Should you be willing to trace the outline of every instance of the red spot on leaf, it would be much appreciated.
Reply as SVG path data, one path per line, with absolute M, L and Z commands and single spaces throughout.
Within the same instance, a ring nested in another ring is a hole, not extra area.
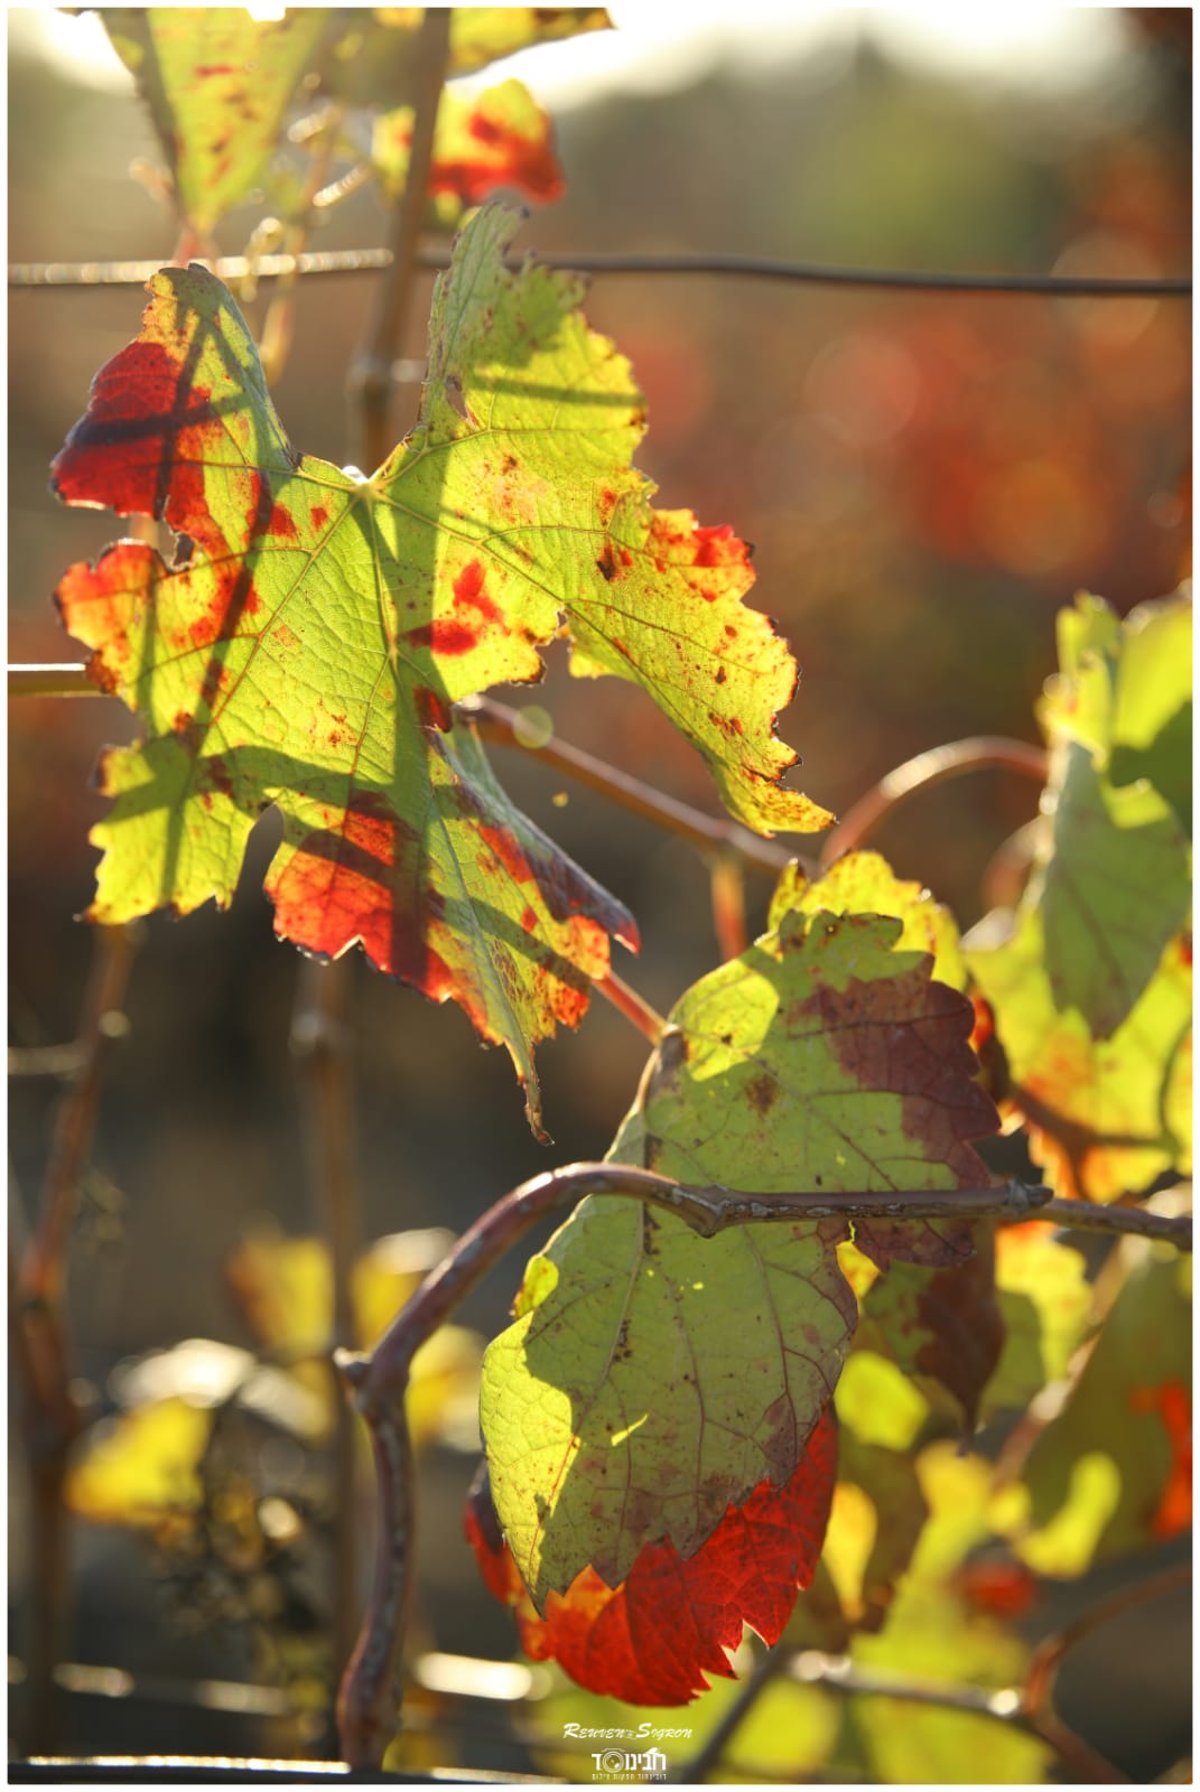
M 322 505 L 315 505 L 309 508 L 310 526 L 317 531 L 323 529 L 329 521 L 329 513 L 326 507 Z
M 267 532 L 272 536 L 278 536 L 287 539 L 296 539 L 298 534 L 295 522 L 289 510 L 283 505 L 276 503 L 272 508 Z
M 1130 1394 L 1130 1406 L 1137 1413 L 1156 1413 L 1166 1430 L 1171 1449 L 1171 1466 L 1156 1509 L 1150 1521 L 1150 1528 L 1155 1538 L 1166 1539 L 1188 1529 L 1192 1518 L 1192 1458 L 1191 1391 L 1182 1381 L 1169 1379 L 1157 1386 L 1137 1388 Z
M 527 905 L 523 911 L 521 918 L 521 924 L 524 932 L 531 933 L 536 929 L 537 919 L 535 911 Z
M 613 1590 L 591 1567 L 582 1570 L 564 1596 L 550 1593 L 544 1617 L 537 1615 L 499 1531 L 487 1486 L 473 1488 L 466 1519 L 466 1531 L 490 1590 L 516 1608 L 522 1646 L 533 1659 L 555 1659 L 572 1678 L 589 1690 L 641 1705 L 685 1704 L 708 1688 L 705 1676 L 733 1677 L 726 1652 L 738 1646 L 746 1623 L 771 1645 L 783 1632 L 799 1589 L 810 1585 L 824 1540 L 836 1474 L 836 1426 L 828 1408 L 812 1432 L 798 1466 L 783 1487 L 763 1481 L 739 1508 L 730 1506 L 708 1539 L 686 1560 L 667 1541 L 645 1545 L 622 1585 Z
M 503 613 L 484 589 L 484 570 L 479 561 L 471 561 L 459 574 L 452 585 L 456 604 L 472 610 L 486 622 L 502 626 L 504 620 Z
M 981 1559 L 963 1565 L 952 1578 L 953 1586 L 969 1604 L 978 1610 L 1003 1618 L 1018 1618 L 1029 1612 L 1041 1597 L 1037 1578 L 1025 1565 L 1012 1559 L 996 1560 Z
M 482 837 L 513 879 L 519 883 L 533 881 L 534 873 L 524 852 L 514 833 L 506 827 L 481 824 L 479 830 Z

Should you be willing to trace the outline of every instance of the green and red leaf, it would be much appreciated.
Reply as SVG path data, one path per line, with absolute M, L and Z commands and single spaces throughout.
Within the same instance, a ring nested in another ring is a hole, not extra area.
M 745 1624 L 772 1645 L 783 1632 L 799 1589 L 810 1585 L 824 1538 L 836 1473 L 837 1433 L 828 1409 L 814 1428 L 798 1466 L 782 1488 L 764 1480 L 740 1507 L 730 1507 L 706 1541 L 686 1559 L 667 1541 L 645 1544 L 622 1584 L 611 1588 L 593 1568 L 583 1569 L 564 1594 L 550 1593 L 543 1617 L 533 1607 L 501 1531 L 485 1480 L 477 1483 L 467 1511 L 467 1531 L 488 1586 L 496 1596 L 516 1606 L 522 1647 L 535 1660 L 555 1659 L 573 1679 L 590 1690 L 641 1705 L 685 1704 L 708 1689 L 708 1676 L 733 1677 L 728 1655 L 741 1641 Z

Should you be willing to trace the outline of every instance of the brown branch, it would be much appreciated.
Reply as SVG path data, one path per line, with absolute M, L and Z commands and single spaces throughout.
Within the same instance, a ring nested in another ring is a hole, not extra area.
M 789 1657 L 786 1651 L 777 1647 L 769 1649 L 757 1659 L 751 1671 L 739 1688 L 735 1697 L 694 1754 L 669 1776 L 669 1783 L 687 1785 L 704 1783 L 721 1761 L 729 1744 L 762 1694 L 789 1665 Z
M 747 948 L 744 875 L 741 861 L 731 854 L 721 853 L 710 858 L 711 902 L 715 932 L 721 957 L 724 962 L 739 957 Z
M 486 741 L 516 748 L 602 794 L 632 812 L 690 841 L 702 850 L 736 854 L 745 861 L 777 875 L 796 855 L 785 848 L 758 836 L 734 821 L 710 816 L 578 748 L 556 739 L 542 741 L 532 737 L 522 725 L 521 712 L 485 696 L 462 701 L 458 707 Z
M 1063 1658 L 1084 1637 L 1123 1613 L 1189 1585 L 1192 1578 L 1191 1562 L 1164 1571 L 1150 1578 L 1121 1589 L 1098 1601 L 1054 1635 L 1043 1640 L 1034 1651 L 1026 1673 L 1023 1703 L 1027 1713 L 1034 1717 L 1050 1710 L 1054 1684 Z
M 1192 1252 L 1193 1229 L 1191 1215 L 1162 1215 L 1139 1207 L 1093 1204 L 1066 1198 L 1055 1198 L 1044 1204 L 1032 1218 L 1046 1220 L 1064 1228 L 1136 1236 L 1173 1245 L 1182 1252 Z
M 1191 296 L 1191 278 L 939 272 L 857 268 L 721 254 L 538 251 L 538 260 L 547 267 L 608 276 L 707 276 L 762 279 L 836 287 L 979 295 L 1026 295 L 1054 297 L 1124 298 L 1135 297 L 1174 298 Z M 230 283 L 252 272 L 260 279 L 282 278 L 298 269 L 305 276 L 376 274 L 393 265 L 389 247 L 361 250 L 310 252 L 296 257 L 280 254 L 253 258 L 240 256 L 218 258 L 211 265 L 220 278 Z M 8 289 L 66 289 L 143 285 L 163 264 L 159 261 L 129 261 L 9 264 Z M 450 263 L 448 250 L 430 247 L 417 252 L 416 265 L 426 269 L 442 270 Z M 509 265 L 519 270 L 524 257 L 510 256 Z
M 891 771 L 844 815 L 825 841 L 819 858 L 822 868 L 857 847 L 904 803 L 923 789 L 968 772 L 989 768 L 1010 770 L 1043 783 L 1046 775 L 1047 759 L 1044 749 L 1019 740 L 983 735 L 939 746 L 914 757 Z
M 96 930 L 93 967 L 84 1001 L 74 1074 L 60 1104 L 32 1238 L 23 1250 L 19 1267 L 10 1262 L 10 1327 L 15 1338 L 13 1358 L 24 1383 L 24 1423 L 30 1482 L 31 1623 L 28 1655 L 27 1753 L 47 1751 L 57 1739 L 58 1701 L 54 1671 L 62 1652 L 70 1601 L 68 1517 L 64 1494 L 70 1451 L 83 1419 L 71 1387 L 70 1347 L 65 1309 L 66 1253 L 80 1184 L 89 1156 L 103 1078 L 113 1044 L 128 1032 L 122 1006 L 137 944 L 135 928 L 107 927 Z
M 658 1014 L 644 998 L 611 970 L 604 977 L 596 979 L 593 986 L 597 994 L 603 997 L 655 1046 L 659 1044 L 666 1026 L 664 1018 Z
M 270 301 L 262 328 L 259 349 L 265 380 L 269 387 L 276 385 L 289 357 L 294 336 L 295 288 L 301 271 L 300 259 L 311 232 L 322 189 L 328 176 L 341 123 L 341 107 L 330 105 L 307 138 L 311 160 L 298 214 L 289 226 L 285 239 L 284 253 L 292 257 L 292 268 L 279 277 L 279 284 Z M 253 265 L 257 258 L 252 258 L 251 279 L 256 278 Z
M 389 416 L 394 388 L 392 367 L 411 307 L 419 237 L 426 209 L 437 117 L 445 77 L 449 48 L 450 8 L 425 8 L 412 48 L 409 100 L 413 110 L 408 169 L 403 193 L 393 210 L 389 245 L 390 260 L 377 288 L 366 348 L 352 372 L 351 386 L 359 417 L 360 465 L 370 471 L 381 465 L 393 445 L 389 434 Z
M 86 663 L 56 663 L 9 665 L 7 687 L 9 697 L 93 697 L 109 695 L 89 678 Z
M 333 1304 L 332 1348 L 351 1348 L 356 1340 L 352 1290 L 353 1266 L 363 1245 L 355 1163 L 353 1089 L 347 1016 L 353 961 L 349 956 L 328 965 L 303 957 L 299 962 L 290 1041 L 308 1124 L 311 1174 L 329 1247 Z M 353 1414 L 344 1401 L 330 1357 L 336 1418 L 333 1442 L 333 1548 L 330 1568 L 331 1640 L 335 1678 L 339 1677 L 352 1649 L 357 1623 L 358 1520 L 355 1423 Z
M 1049 1196 L 1048 1190 L 1015 1184 L 945 1191 L 890 1191 L 887 1195 L 811 1193 L 761 1194 L 685 1185 L 649 1170 L 616 1164 L 580 1163 L 533 1178 L 504 1196 L 464 1233 L 409 1300 L 369 1356 L 340 1353 L 338 1363 L 372 1436 L 378 1484 L 378 1510 L 373 1586 L 367 1617 L 338 1699 L 342 1752 L 353 1767 L 377 1767 L 393 1730 L 400 1700 L 401 1632 L 412 1558 L 412 1490 L 403 1402 L 413 1356 L 509 1249 L 540 1219 L 590 1194 L 634 1198 L 678 1215 L 703 1238 L 742 1223 L 832 1219 L 950 1217 L 1026 1220 Z

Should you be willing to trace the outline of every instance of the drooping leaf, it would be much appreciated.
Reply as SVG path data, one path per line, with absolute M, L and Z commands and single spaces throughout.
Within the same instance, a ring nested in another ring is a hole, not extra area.
M 134 76 L 151 113 L 168 161 L 181 210 L 196 234 L 206 237 L 222 214 L 246 197 L 260 179 L 279 140 L 285 115 L 304 74 L 314 66 L 330 15 L 326 8 L 292 8 L 276 21 L 258 21 L 241 7 L 104 8 L 99 12 L 117 52 Z
M 846 1224 L 742 1226 L 702 1240 L 673 1215 L 594 1197 L 584 1202 L 527 1271 L 515 1324 L 487 1349 L 480 1405 L 496 1504 L 517 1564 L 539 1607 L 589 1565 L 612 1587 L 624 1579 L 644 1544 L 666 1537 L 685 1558 L 761 1480 L 787 1481 L 836 1379 L 855 1309 L 834 1248 Z M 988 1179 L 968 1140 L 995 1127 L 994 1109 L 970 1081 L 969 1003 L 930 979 L 928 956 L 894 950 L 902 925 L 892 918 L 791 914 L 746 953 L 699 982 L 680 1002 L 610 1156 L 688 1181 L 762 1191 L 951 1188 Z M 922 1223 L 897 1221 L 892 1231 L 924 1234 Z
M 407 100 L 411 46 L 424 9 L 416 8 L 339 9 L 336 35 L 323 73 L 328 86 L 349 104 L 393 108 Z M 453 8 L 447 71 L 450 76 L 475 72 L 490 63 L 536 45 L 610 27 L 609 16 L 603 8 Z
M 772 735 L 771 704 L 791 694 L 795 667 L 765 618 L 740 604 L 750 573 L 724 537 L 648 509 L 646 481 L 627 466 L 642 414 L 626 365 L 581 321 L 577 282 L 531 267 L 511 276 L 501 264 L 515 221 L 495 208 L 473 219 L 436 301 L 423 420 L 371 480 L 295 453 L 284 436 L 243 321 L 222 285 L 199 267 L 156 275 L 141 337 L 99 374 L 89 410 L 55 463 L 56 490 L 69 501 L 163 516 L 187 544 L 171 568 L 150 547 L 129 541 L 68 572 L 57 593 L 67 627 L 94 649 L 92 674 L 140 712 L 148 739 L 105 756 L 102 784 L 118 802 L 93 837 L 107 848 L 92 917 L 109 919 L 230 899 L 252 820 L 273 801 L 284 811 L 284 843 L 267 877 L 279 932 L 312 951 L 335 956 L 359 939 L 374 962 L 438 1000 L 457 999 L 485 1037 L 508 1045 L 538 1115 L 531 1046 L 585 1011 L 589 980 L 607 969 L 609 932 L 634 943 L 632 920 L 506 801 L 469 729 L 450 729 L 449 704 L 496 681 L 540 676 L 539 644 L 553 637 L 565 612 L 592 665 L 605 656 L 652 692 L 707 756 L 733 809 L 756 825 L 813 825 L 824 814 L 774 781 L 794 758 Z
M 438 114 L 429 189 L 441 227 L 452 228 L 466 208 L 479 204 L 501 186 L 515 189 L 542 203 L 559 198 L 565 185 L 554 151 L 552 126 L 547 115 L 520 81 L 512 79 L 469 99 L 449 88 L 444 92 Z M 372 141 L 372 163 L 389 197 L 395 199 L 403 191 L 408 172 L 413 110 L 405 106 L 376 119 Z
M 732 1677 L 727 1652 L 738 1646 L 747 1623 L 770 1645 L 781 1636 L 798 1588 L 809 1585 L 822 1546 L 836 1471 L 837 1437 L 832 1415 L 827 1412 L 813 1429 L 796 1470 L 781 1488 L 764 1480 L 740 1507 L 730 1507 L 703 1544 L 684 1559 L 668 1541 L 645 1544 L 620 1586 L 610 1587 L 593 1568 L 585 1568 L 562 1595 L 551 1591 L 541 1617 L 529 1599 L 486 1493 L 481 1491 L 468 1509 L 467 1532 L 491 1590 L 517 1607 L 522 1648 L 535 1660 L 556 1660 L 572 1678 L 593 1691 L 641 1705 L 686 1704 L 707 1689 L 706 1675 Z
M 1020 1474 L 1027 1504 L 1012 1515 L 1008 1526 L 1021 1556 L 1041 1573 L 1075 1575 L 1089 1565 L 1186 1531 L 1191 1521 L 1191 1353 L 1190 1266 L 1182 1259 L 1163 1261 L 1149 1257 L 1132 1269 L 1061 1412 L 1037 1435 Z
M 1101 1202 L 1146 1189 L 1166 1170 L 1189 1174 L 1191 1162 L 1191 942 L 1187 935 L 1168 944 L 1156 972 L 1125 1021 L 1107 1040 L 1096 1040 L 1078 1011 L 1057 1009 L 1044 967 L 1041 915 L 1033 909 L 1020 915 L 1014 935 L 995 947 L 967 940 L 969 966 L 992 1010 L 1006 1058 L 1010 1088 L 1001 1110 L 1027 1124 L 1030 1148 L 1048 1180 L 1062 1193 Z

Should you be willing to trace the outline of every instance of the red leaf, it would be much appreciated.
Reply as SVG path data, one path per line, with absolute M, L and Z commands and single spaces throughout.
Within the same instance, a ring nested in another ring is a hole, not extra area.
M 738 1646 L 747 1623 L 770 1645 L 783 1633 L 798 1591 L 810 1585 L 822 1549 L 836 1476 L 837 1438 L 832 1409 L 827 1407 L 813 1430 L 800 1463 L 782 1488 L 764 1480 L 740 1508 L 729 1507 L 715 1530 L 691 1557 L 683 1559 L 668 1541 L 644 1546 L 624 1583 L 613 1590 L 590 1566 L 577 1576 L 565 1596 L 550 1593 L 544 1617 L 537 1614 L 498 1526 L 485 1474 L 478 1478 L 467 1507 L 466 1529 L 489 1589 L 516 1609 L 523 1650 L 535 1660 L 554 1659 L 586 1689 L 641 1705 L 682 1705 L 709 1689 L 705 1674 L 733 1678 L 727 1653 Z

